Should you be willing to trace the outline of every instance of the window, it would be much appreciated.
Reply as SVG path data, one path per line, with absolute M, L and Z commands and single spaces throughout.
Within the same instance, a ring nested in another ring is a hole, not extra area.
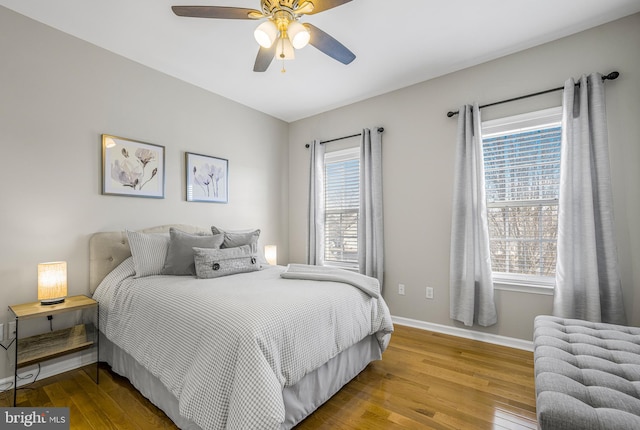
M 496 281 L 521 282 L 542 285 L 553 285 L 555 274 L 559 183 L 560 173 L 561 108 L 554 108 L 523 115 L 483 122 L 483 148 L 488 219 L 492 268 Z
M 324 261 L 326 265 L 331 265 L 354 269 L 358 269 L 358 228 L 359 206 L 359 183 L 360 173 L 359 148 L 355 148 L 325 153 L 325 212 Z

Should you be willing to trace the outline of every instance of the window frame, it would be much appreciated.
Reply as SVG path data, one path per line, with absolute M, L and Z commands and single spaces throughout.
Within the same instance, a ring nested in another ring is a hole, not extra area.
M 325 224 L 323 242 L 324 242 L 324 254 L 322 260 L 324 266 L 333 267 L 359 272 L 359 262 L 334 261 L 326 259 L 326 244 L 328 228 L 326 222 L 328 210 L 326 204 L 327 194 L 326 190 L 327 180 L 327 164 L 354 160 L 358 160 L 358 189 L 360 178 L 360 150 L 359 146 L 346 148 L 325 152 L 323 161 L 324 177 L 324 183 L 323 183 L 325 199 L 325 207 L 324 222 Z M 359 261 L 360 244 L 359 229 L 356 224 L 356 242 L 358 250 L 357 257 Z M 357 222 L 359 223 L 360 215 L 358 206 L 357 213 Z M 359 190 L 358 192 L 358 202 L 359 200 Z
M 484 139 L 498 135 L 515 134 L 546 127 L 556 127 L 562 123 L 562 107 L 560 106 L 516 115 L 489 120 L 482 122 L 483 153 L 484 157 Z M 555 287 L 555 276 L 541 276 L 525 274 L 498 272 L 493 271 L 492 275 L 495 289 L 548 295 L 552 295 Z M 489 201 L 486 208 L 490 207 Z

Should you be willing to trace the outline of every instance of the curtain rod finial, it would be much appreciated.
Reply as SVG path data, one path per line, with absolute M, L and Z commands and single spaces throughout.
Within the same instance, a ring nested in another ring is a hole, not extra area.
M 609 75 L 604 76 L 604 78 L 610 80 L 614 80 L 618 78 L 620 74 L 618 71 L 614 71 L 608 74 Z
M 309 148 L 311 146 L 309 144 L 305 144 L 305 148 Z

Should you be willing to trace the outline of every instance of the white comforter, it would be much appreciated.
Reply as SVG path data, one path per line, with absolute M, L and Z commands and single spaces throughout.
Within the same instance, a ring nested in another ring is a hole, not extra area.
M 100 303 L 101 329 L 110 341 L 118 345 L 158 378 L 178 398 L 180 414 L 206 429 L 277 429 L 284 420 L 283 387 L 295 384 L 306 374 L 370 334 L 376 334 L 382 350 L 386 349 L 393 328 L 388 309 L 382 298 L 377 299 L 350 285 L 334 282 L 280 279 L 281 267 L 203 281 L 192 277 L 156 276 L 134 279 L 129 259 L 103 281 L 94 296 Z

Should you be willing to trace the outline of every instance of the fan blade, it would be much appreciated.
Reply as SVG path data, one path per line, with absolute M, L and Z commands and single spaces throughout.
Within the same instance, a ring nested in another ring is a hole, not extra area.
M 256 58 L 253 71 L 256 72 L 263 72 L 267 70 L 271 63 L 275 55 L 277 43 L 273 43 L 272 47 L 269 48 L 265 48 L 261 46 L 257 55 Z
M 309 23 L 302 24 L 309 30 L 311 36 L 309 43 L 316 48 L 327 55 L 344 64 L 349 64 L 357 57 L 352 52 L 330 35 Z
M 313 10 L 306 14 L 311 15 L 328 10 L 349 2 L 353 0 L 309 0 L 314 6 Z
M 227 19 L 258 19 L 263 16 L 262 12 L 252 9 L 231 7 L 213 6 L 172 6 L 172 10 L 176 15 L 186 17 L 210 18 Z

